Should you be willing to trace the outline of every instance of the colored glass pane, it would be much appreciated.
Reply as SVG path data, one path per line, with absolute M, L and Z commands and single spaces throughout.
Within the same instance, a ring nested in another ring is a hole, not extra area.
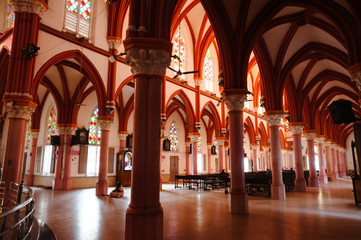
M 200 134 L 198 139 L 197 146 L 197 153 L 201 153 L 202 152 L 201 149 L 201 138 Z M 200 133 L 200 129 L 198 132 Z
M 56 124 L 56 113 L 54 105 L 51 106 L 53 107 L 51 107 L 48 119 L 48 125 L 47 140 L 47 144 L 49 144 L 51 143 L 50 138 L 51 140 L 51 135 L 53 135 L 55 134 Z
M 185 70 L 185 43 L 184 38 L 180 30 L 178 30 L 178 34 L 174 37 L 173 44 L 174 45 L 173 50 L 173 55 L 179 56 L 177 57 L 179 58 L 174 58 L 174 69 L 178 71 L 180 69 L 183 73 Z M 183 77 L 183 76 L 184 75 L 180 76 Z
M 78 13 L 78 1 L 76 0 L 68 0 L 66 4 L 66 9 L 71 12 L 76 13 Z
M 31 137 L 31 117 L 30 119 L 29 117 L 28 122 L 26 130 L 25 145 L 26 150 L 28 148 L 29 148 Z
M 6 25 L 6 29 L 7 29 L 11 28 L 14 24 L 15 20 L 15 16 L 13 6 L 10 0 L 8 0 L 7 9 L 7 14 Z
M 314 143 L 314 153 L 317 154 L 318 154 L 318 150 L 317 145 L 318 144 Z
M 80 16 L 86 19 L 90 19 L 91 3 L 91 1 L 89 0 L 82 0 L 84 1 L 80 1 Z
M 178 136 L 176 124 L 173 122 L 170 129 L 170 147 L 171 151 L 177 151 L 178 149 Z
M 89 135 L 89 144 L 98 145 L 100 144 L 101 140 L 101 128 L 98 123 L 98 117 L 99 109 L 95 109 L 97 110 L 94 110 L 93 114 L 90 118 Z
M 218 155 L 218 140 L 217 142 L 216 138 L 214 138 L 214 145 L 216 148 L 216 152 Z
M 213 91 L 213 63 L 211 54 L 209 48 L 206 53 L 206 55 L 204 61 L 204 72 L 205 86 L 206 90 Z

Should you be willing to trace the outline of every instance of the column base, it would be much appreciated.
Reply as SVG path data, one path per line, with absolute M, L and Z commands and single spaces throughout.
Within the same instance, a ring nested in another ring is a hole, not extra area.
M 230 193 L 229 202 L 230 206 L 230 210 L 231 214 L 239 214 L 244 215 L 248 214 L 248 196 L 244 189 L 236 189 L 238 190 L 231 189 Z
M 322 184 L 327 184 L 328 183 L 328 179 L 326 175 L 322 175 L 324 176 L 320 175 L 319 178 L 319 182 Z
M 62 182 L 62 189 L 65 190 L 71 190 L 72 188 L 72 179 L 70 178 L 68 179 L 63 179 Z
M 163 240 L 163 210 L 161 206 L 157 208 L 133 208 L 129 207 L 127 210 L 126 215 L 125 240 L 142 240 L 146 239 Z
M 109 185 L 108 180 L 98 180 L 96 183 L 96 196 L 104 196 L 108 195 L 108 189 Z
M 319 182 L 317 176 L 310 178 L 309 183 L 309 187 L 319 187 Z
M 33 186 L 34 184 L 34 175 L 28 175 L 26 178 L 26 185 L 29 186 Z
M 61 179 L 54 179 L 52 185 L 53 190 L 60 190 L 61 188 Z
M 282 183 L 272 183 L 271 186 L 271 198 L 277 200 L 286 200 L 285 185 Z
M 306 192 L 306 183 L 305 179 L 299 179 L 301 180 L 296 180 L 295 183 L 295 191 L 298 192 Z

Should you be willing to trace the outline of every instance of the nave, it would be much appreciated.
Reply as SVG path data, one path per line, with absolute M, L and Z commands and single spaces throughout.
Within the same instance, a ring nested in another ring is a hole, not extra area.
M 231 240 L 235 239 L 254 240 L 261 240 L 274 239 L 281 240 L 336 239 L 359 240 L 361 235 L 361 208 L 355 206 L 352 190 L 352 183 L 350 178 L 346 177 L 326 184 L 321 184 L 320 188 L 307 187 L 307 192 L 293 192 L 287 193 L 287 200 L 283 201 L 272 200 L 264 197 L 249 197 L 249 215 L 245 216 L 229 214 L 228 201 L 229 195 L 225 195 L 222 189 L 208 192 L 183 189 L 174 189 L 174 184 L 163 184 L 163 189 L 159 195 L 164 212 L 163 238 L 170 240 L 196 239 L 219 240 Z M 96 197 L 94 188 L 65 191 L 54 191 L 35 187 L 36 217 L 46 222 L 53 231 L 59 240 L 70 240 L 77 239 L 96 240 L 124 239 L 125 214 L 130 200 L 130 188 L 125 188 L 124 198 L 118 199 L 107 197 Z

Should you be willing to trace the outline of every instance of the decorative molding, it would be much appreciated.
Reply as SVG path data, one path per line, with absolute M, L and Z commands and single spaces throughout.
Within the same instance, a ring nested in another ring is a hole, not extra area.
M 39 132 L 31 132 L 31 138 L 33 139 L 37 139 L 39 136 Z
M 247 98 L 247 94 L 235 95 L 231 94 L 233 95 L 225 95 L 223 99 L 226 104 L 228 111 L 242 111 L 242 110 L 244 106 L 244 102 L 245 102 Z
M 31 116 L 35 109 L 29 106 L 23 105 L 12 105 L 6 104 L 5 107 L 5 111 L 6 111 L 8 115 L 7 115 L 9 119 L 12 118 L 23 119 L 28 120 Z
M 194 78 L 194 82 L 196 87 L 200 86 L 203 80 L 202 78 Z
M 315 141 L 319 144 L 324 144 L 324 140 L 326 140 L 322 137 L 317 137 L 316 135 Z
M 207 149 L 210 150 L 211 149 L 213 145 L 211 144 L 207 144 Z
M 165 73 L 166 69 L 170 64 L 171 60 L 170 56 L 170 52 L 164 50 L 156 49 L 144 49 L 132 48 L 128 50 L 127 49 L 125 61 L 131 67 L 131 71 L 134 75 L 139 74 L 146 74 L 150 75 L 151 74 L 158 75 L 163 77 Z
M 292 125 L 290 126 L 289 127 L 290 131 L 291 129 L 292 135 L 301 135 L 304 127 L 304 125 Z
M 266 115 L 265 118 L 269 126 L 275 126 L 279 127 L 281 122 L 282 117 L 283 119 L 283 114 L 269 114 L 271 115 Z
M 193 133 L 189 133 L 188 138 L 192 139 L 191 140 L 191 142 L 198 142 L 198 140 L 200 136 L 199 132 L 195 132 Z
M 37 15 L 42 16 L 46 9 L 45 7 L 41 2 L 32 0 L 12 0 L 12 4 L 14 7 L 14 11 L 22 13 L 21 12 L 37 14 Z
M 109 119 L 102 119 L 98 118 L 98 122 L 100 126 L 102 131 L 104 130 L 109 131 L 113 123 L 113 120 Z
M 351 81 L 356 83 L 356 85 L 361 92 L 361 71 L 357 72 L 356 72 L 352 74 L 351 75 Z
M 315 132 L 305 132 L 304 135 L 305 136 L 307 140 L 315 140 L 315 136 L 318 134 Z
M 28 93 L 11 92 L 6 92 L 5 91 L 4 96 L 15 96 L 26 97 L 33 98 L 31 97 L 33 96 Z
M 218 146 L 224 146 L 224 144 L 226 140 L 224 139 L 216 139 Z

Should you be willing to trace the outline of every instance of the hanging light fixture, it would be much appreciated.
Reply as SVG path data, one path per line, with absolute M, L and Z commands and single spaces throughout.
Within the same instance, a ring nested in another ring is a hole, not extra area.
M 29 43 L 31 44 L 26 44 L 28 45 L 20 50 L 29 58 L 29 60 L 34 57 L 38 55 L 38 50 L 40 50 L 40 47 L 35 46 L 35 44 Z

